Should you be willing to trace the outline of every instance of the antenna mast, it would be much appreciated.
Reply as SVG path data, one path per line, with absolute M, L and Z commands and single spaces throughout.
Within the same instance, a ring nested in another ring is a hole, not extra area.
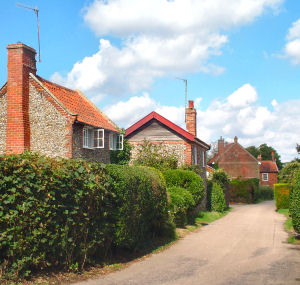
M 15 4 L 20 7 L 34 11 L 37 17 L 37 24 L 38 40 L 38 48 L 39 62 L 41 62 L 40 48 L 40 44 L 39 29 L 39 20 L 38 15 L 39 11 L 37 6 L 36 6 L 33 8 L 19 3 Z

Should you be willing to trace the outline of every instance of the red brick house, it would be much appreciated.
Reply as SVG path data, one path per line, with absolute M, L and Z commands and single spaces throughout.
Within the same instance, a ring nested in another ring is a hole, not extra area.
M 259 168 L 260 166 L 260 185 L 264 185 L 268 186 L 273 187 L 273 185 L 277 183 L 278 168 L 275 160 L 274 153 L 273 151 L 272 153 L 272 160 L 264 161 L 261 160 L 261 155 L 258 156 L 258 159 L 260 163 Z
M 208 163 L 208 164 L 212 164 L 217 163 L 219 168 L 223 168 L 228 175 L 232 178 L 236 178 L 240 177 L 248 179 L 249 178 L 258 178 L 258 180 L 260 176 L 259 167 L 259 161 L 238 143 L 238 138 L 236 137 L 234 138 L 234 142 L 226 145 L 224 139 L 221 137 L 218 141 L 218 151 Z
M 110 162 L 109 149 L 121 149 L 123 145 L 123 139 L 114 123 L 79 91 L 69 89 L 46 80 L 36 74 L 36 51 L 32 48 L 21 43 L 7 45 L 8 57 L 8 77 L 7 81 L 0 90 L 0 154 L 21 153 L 27 150 L 40 153 L 51 157 L 80 158 L 104 162 Z
M 132 153 L 132 160 L 136 157 L 138 146 L 146 140 L 152 143 L 155 143 L 163 145 L 165 149 L 173 152 L 178 158 L 179 165 L 196 165 L 203 169 L 204 174 L 206 171 L 206 153 L 211 147 L 196 136 L 196 112 L 193 101 L 189 101 L 189 106 L 186 110 L 186 127 L 187 131 L 155 112 L 152 112 L 134 124 L 126 130 L 125 137 L 130 144 L 134 146 Z

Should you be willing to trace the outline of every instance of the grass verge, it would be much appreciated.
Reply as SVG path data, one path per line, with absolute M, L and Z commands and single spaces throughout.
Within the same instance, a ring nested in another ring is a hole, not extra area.
M 297 236 L 293 228 L 292 221 L 292 219 L 289 214 L 289 209 L 278 209 L 278 213 L 283 214 L 286 218 L 286 222 L 285 220 L 284 227 L 287 232 L 288 232 L 289 236 L 287 242 L 293 244 L 300 245 L 300 240 Z

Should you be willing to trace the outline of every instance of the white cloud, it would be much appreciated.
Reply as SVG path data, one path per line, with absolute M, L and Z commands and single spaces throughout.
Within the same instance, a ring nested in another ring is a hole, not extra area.
M 289 30 L 286 38 L 287 42 L 285 46 L 285 56 L 289 58 L 293 64 L 300 64 L 300 19 L 299 19 L 293 23 L 291 28 Z
M 250 103 L 252 103 L 256 101 L 257 99 L 257 93 L 254 87 L 249 84 L 245 84 L 228 97 L 227 99 L 229 103 L 232 107 L 236 107 L 239 108 L 247 106 Z
M 251 84 L 246 84 L 230 95 L 224 101 L 216 100 L 212 101 L 208 108 L 204 109 L 197 105 L 197 130 L 199 138 L 209 143 L 216 140 L 221 136 L 225 137 L 228 142 L 232 140 L 234 136 L 238 136 L 240 143 L 244 146 L 254 145 L 258 146 L 263 143 L 273 146 L 279 153 L 283 161 L 288 161 L 294 158 L 297 154 L 295 148 L 296 142 L 300 143 L 300 133 L 295 130 L 300 130 L 300 100 L 292 100 L 277 104 L 270 110 L 266 107 L 257 105 L 258 96 L 251 97 L 238 107 L 232 103 L 233 95 L 239 92 L 238 101 L 241 95 L 244 98 L 248 98 L 249 90 L 256 90 Z M 105 111 L 113 121 L 124 127 L 128 127 L 149 113 L 154 110 L 168 119 L 184 128 L 184 107 L 163 106 L 151 99 L 147 93 L 142 96 L 131 97 L 128 101 L 105 107 Z M 195 98 L 195 102 L 200 100 Z M 247 86 L 247 88 L 242 87 Z
M 208 1 L 186 0 L 109 0 L 105 1 L 95 0 L 84 12 L 84 20 L 99 37 L 112 36 L 119 38 L 121 44 L 115 47 L 109 40 L 101 38 L 98 52 L 93 55 L 85 57 L 82 61 L 76 63 L 65 78 L 56 73 L 52 76 L 52 80 L 83 91 L 96 100 L 100 100 L 107 94 L 118 96 L 125 94 L 130 94 L 149 89 L 155 79 L 160 77 L 178 75 L 189 72 L 203 72 L 217 75 L 224 72 L 224 68 L 213 64 L 209 62 L 211 57 L 221 55 L 223 46 L 228 42 L 227 33 L 230 29 L 251 23 L 268 9 L 275 11 L 284 0 L 212 0 Z

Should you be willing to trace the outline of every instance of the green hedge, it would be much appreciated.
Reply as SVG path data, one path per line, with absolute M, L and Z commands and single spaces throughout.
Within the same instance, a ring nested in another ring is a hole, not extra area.
M 253 203 L 255 200 L 255 196 L 258 191 L 259 184 L 259 180 L 255 178 L 251 178 L 253 179 L 247 179 L 243 180 L 237 179 L 230 181 L 229 186 L 229 191 L 230 201 L 232 202 L 236 202 Z
M 212 184 L 211 199 L 211 211 L 222 212 L 224 212 L 226 209 L 227 208 L 223 190 L 221 185 L 217 184 L 219 183 L 214 183 Z
M 287 183 L 281 183 L 273 185 L 275 202 L 276 208 L 279 209 L 284 208 L 282 209 L 289 208 L 289 203 L 290 185 Z
M 226 205 L 228 208 L 229 206 L 229 177 L 226 172 L 222 169 L 217 169 L 215 170 L 214 170 L 210 177 L 210 179 L 211 183 L 218 183 L 221 187 L 223 191 L 225 199 Z M 211 202 L 211 197 L 209 197 L 207 198 L 208 204 L 208 209 L 211 209 L 210 200 Z M 208 191 L 208 196 L 212 195 L 211 194 L 211 192 L 212 191 Z M 212 189 L 212 184 L 210 186 L 210 190 Z
M 290 199 L 290 212 L 292 219 L 293 226 L 296 232 L 300 234 L 300 171 L 299 171 L 295 174 L 293 182 L 292 191 Z
M 174 220 L 177 226 L 184 226 L 187 224 L 189 217 L 189 213 L 193 208 L 195 206 L 195 202 L 191 193 L 187 190 L 183 188 L 174 186 L 172 187 L 166 188 L 170 198 L 169 209 L 171 213 L 174 217 Z
M 167 186 L 167 187 L 171 187 L 175 186 L 183 188 L 189 191 L 192 195 L 196 205 L 198 205 L 201 201 L 204 196 L 204 186 L 201 177 L 192 171 L 179 169 L 174 169 L 176 170 L 168 170 L 163 172 L 163 174 L 166 180 Z
M 67 269 L 82 269 L 85 264 L 94 262 L 108 253 L 113 246 L 135 248 L 147 239 L 151 238 L 150 233 L 159 233 L 168 220 L 167 209 L 167 201 L 164 180 L 159 177 L 158 173 L 149 169 L 133 168 L 126 166 L 110 166 L 77 160 L 52 159 L 30 153 L 25 153 L 21 155 L 12 155 L 0 157 L 0 270 L 5 278 L 15 278 L 29 275 L 32 269 L 38 270 L 49 267 L 63 267 Z
M 154 235 L 159 233 L 165 225 L 168 219 L 168 206 L 165 182 L 159 171 L 146 167 L 132 167 L 117 165 L 107 165 L 106 169 L 108 174 L 111 178 L 112 182 L 109 189 L 115 196 L 114 202 L 113 219 L 114 229 L 113 244 L 118 247 L 129 248 L 129 249 L 136 248 L 148 240 Z
M 264 185 L 260 185 L 258 189 L 255 192 L 254 201 L 256 202 L 269 200 L 273 200 L 274 198 L 274 192 L 272 187 Z

